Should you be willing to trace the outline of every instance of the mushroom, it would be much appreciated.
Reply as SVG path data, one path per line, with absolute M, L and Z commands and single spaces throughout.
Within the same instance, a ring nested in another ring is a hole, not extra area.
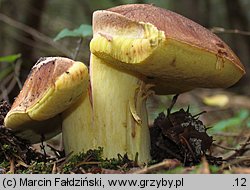
M 70 143 L 72 145 L 65 148 L 67 152 L 85 150 L 99 146 L 104 147 L 104 157 L 115 157 L 118 153 L 122 154 L 127 153 L 130 158 L 135 158 L 138 152 L 139 162 L 146 162 L 150 160 L 150 138 L 147 118 L 146 99 L 150 94 L 167 95 L 185 92 L 197 88 L 226 88 L 236 83 L 245 72 L 244 68 L 239 59 L 224 42 L 208 30 L 196 23 L 178 14 L 152 5 L 140 4 L 129 4 L 94 12 L 93 17 L 93 27 L 94 35 L 90 45 L 91 54 L 90 71 L 90 78 L 92 91 L 91 95 L 92 101 L 91 105 L 93 114 L 91 126 L 85 126 L 84 135 L 69 140 L 64 139 L 65 146 Z M 63 122 L 63 128 L 75 120 L 75 128 L 82 128 L 85 119 L 80 117 L 83 107 L 80 102 L 77 107 L 68 114 L 67 123 Z
M 68 108 L 82 96 L 86 93 L 89 82 L 88 68 L 82 63 L 73 61 L 67 58 L 57 57 L 45 57 L 38 60 L 38 61 L 33 67 L 29 75 L 24 84 L 23 88 L 14 102 L 4 121 L 6 127 L 13 129 L 16 133 L 18 135 L 28 140 L 32 143 L 38 143 L 42 138 L 45 140 L 50 138 L 61 132 L 62 120 L 60 113 L 61 113 Z

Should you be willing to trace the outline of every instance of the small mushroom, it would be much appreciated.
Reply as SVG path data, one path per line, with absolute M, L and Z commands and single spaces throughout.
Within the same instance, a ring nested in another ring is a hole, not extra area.
M 38 60 L 38 61 L 33 67 L 29 75 L 24 84 L 23 88 L 14 102 L 4 121 L 6 127 L 13 129 L 18 135 L 28 140 L 32 143 L 38 143 L 42 138 L 45 140 L 50 138 L 61 132 L 62 120 L 60 113 L 61 113 L 68 108 L 84 94 L 86 94 L 87 88 L 89 81 L 88 69 L 83 63 L 74 61 L 67 58 L 57 57 L 45 57 Z
M 243 66 L 238 58 L 224 42 L 208 30 L 196 23 L 180 15 L 170 11 L 150 5 L 140 4 L 132 4 L 115 7 L 107 10 L 93 12 L 93 27 L 94 35 L 90 45 L 91 54 L 90 71 L 90 77 L 92 92 L 93 121 L 92 126 L 85 127 L 84 134 L 73 139 L 70 142 L 65 139 L 65 147 L 67 152 L 85 150 L 99 146 L 104 147 L 104 157 L 114 157 L 119 153 L 123 154 L 127 153 L 129 157 L 134 159 L 138 152 L 140 162 L 145 162 L 150 160 L 150 141 L 147 116 L 146 104 L 146 100 L 149 95 L 153 93 L 160 95 L 164 95 L 180 93 L 191 90 L 195 88 L 225 88 L 234 84 L 244 75 L 245 71 Z M 80 128 L 85 121 L 79 117 L 81 110 L 81 103 L 77 109 L 79 109 L 72 112 L 67 120 L 66 126 L 73 121 L 75 121 L 75 128 Z M 71 147 L 66 145 L 71 143 Z M 75 120 L 77 115 L 79 119 Z

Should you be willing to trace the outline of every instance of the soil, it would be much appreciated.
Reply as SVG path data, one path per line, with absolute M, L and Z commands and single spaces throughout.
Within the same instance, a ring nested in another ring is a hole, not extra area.
M 55 149 L 48 143 L 41 142 L 41 145 L 35 148 L 26 140 L 17 137 L 13 131 L 4 127 L 4 118 L 11 107 L 5 102 L 0 102 L 0 173 L 27 173 L 31 174 L 38 173 L 193 173 L 250 173 L 249 166 L 249 157 L 246 153 L 250 151 L 249 143 L 250 137 L 244 138 L 244 142 L 237 148 L 229 148 L 222 144 L 226 140 L 217 142 L 217 148 L 228 150 L 230 154 L 226 158 L 222 159 L 221 152 L 216 151 L 216 157 L 213 150 L 216 149 L 214 142 L 214 138 L 207 133 L 208 129 L 199 118 L 203 112 L 199 114 L 193 115 L 189 112 L 189 108 L 185 110 L 181 108 L 179 111 L 172 112 L 172 109 L 177 99 L 177 95 L 172 99 L 172 103 L 167 110 L 167 114 L 159 113 L 158 117 L 154 120 L 154 125 L 150 127 L 151 143 L 151 153 L 153 160 L 145 165 L 138 165 L 137 160 L 130 160 L 126 155 L 119 155 L 119 153 L 117 158 L 107 159 L 102 158 L 102 148 L 95 150 L 90 150 L 73 155 L 65 156 L 64 151 Z M 46 153 L 49 148 L 50 151 Z

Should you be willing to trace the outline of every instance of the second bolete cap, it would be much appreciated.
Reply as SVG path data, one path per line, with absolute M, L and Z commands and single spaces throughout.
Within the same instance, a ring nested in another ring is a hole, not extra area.
M 207 29 L 192 21 L 178 14 L 152 5 L 140 4 L 132 4 L 115 7 L 107 10 L 94 12 L 93 16 L 94 36 L 91 42 L 90 47 L 92 53 L 118 69 L 131 73 L 140 77 L 144 80 L 155 85 L 155 90 L 157 94 L 171 94 L 184 92 L 198 87 L 209 88 L 225 88 L 231 86 L 239 80 L 245 72 L 244 68 L 240 61 L 230 48 L 219 38 Z
M 45 57 L 40 59 L 34 66 L 24 84 L 23 88 L 19 94 L 5 118 L 4 126 L 12 129 L 20 136 L 34 143 L 40 142 L 42 135 L 44 136 L 45 140 L 50 138 L 61 132 L 61 124 L 62 122 L 59 114 L 62 112 L 75 102 L 87 89 L 89 81 L 88 69 L 83 63 L 74 61 L 70 59 L 61 57 Z

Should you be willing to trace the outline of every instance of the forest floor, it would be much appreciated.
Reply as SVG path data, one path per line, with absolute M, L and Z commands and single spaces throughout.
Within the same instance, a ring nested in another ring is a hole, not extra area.
M 109 159 L 102 158 L 102 148 L 65 156 L 63 149 L 60 145 L 60 135 L 49 141 L 34 145 L 30 145 L 27 141 L 15 136 L 11 130 L 4 128 L 3 123 L 3 118 L 9 108 L 7 104 L 1 103 L 0 108 L 0 173 L 73 173 L 161 173 L 176 174 L 196 173 L 200 174 L 221 173 L 250 173 L 250 98 L 246 96 L 241 96 L 226 91 L 212 90 L 198 90 L 187 93 L 181 94 L 175 103 L 172 97 L 157 97 L 151 98 L 148 102 L 148 110 L 150 114 L 149 121 L 150 124 L 152 153 L 153 161 L 142 165 L 138 164 L 136 159 L 131 160 L 125 155 L 118 155 L 117 158 Z M 189 123 L 188 127 L 185 123 Z

